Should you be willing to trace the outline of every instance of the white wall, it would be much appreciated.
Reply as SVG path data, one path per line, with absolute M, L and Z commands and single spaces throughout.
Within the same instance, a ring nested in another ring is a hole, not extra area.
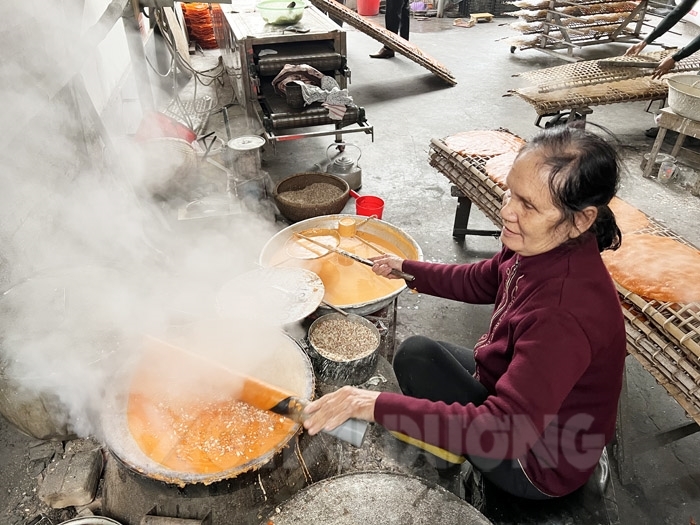
M 26 0 L 15 4 L 4 12 L 0 32 L 3 59 L 0 65 L 0 158 L 0 288 L 44 267 L 62 263 L 54 253 L 46 250 L 38 239 L 53 236 L 52 229 L 57 227 L 51 216 L 59 192 L 70 194 L 78 179 L 92 176 L 90 164 L 100 160 L 94 153 L 100 153 L 100 133 L 94 115 L 104 113 L 112 105 L 121 104 L 121 93 L 131 65 L 121 18 L 104 34 L 94 30 L 95 24 L 109 4 L 108 0 Z M 81 98 L 80 82 L 82 78 L 88 96 Z M 86 40 L 95 39 L 94 45 L 86 44 Z
M 85 50 L 88 57 L 81 71 L 87 90 L 98 113 L 102 113 L 109 102 L 121 88 L 130 67 L 130 56 L 123 23 L 119 21 L 112 29 L 104 40 L 93 50 Z M 95 24 L 109 3 L 109 0 L 86 0 L 84 14 L 81 25 L 83 32 Z

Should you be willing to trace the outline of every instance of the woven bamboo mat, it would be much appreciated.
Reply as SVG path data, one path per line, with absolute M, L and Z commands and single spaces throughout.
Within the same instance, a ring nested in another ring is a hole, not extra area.
M 533 0 L 531 1 L 511 1 L 507 3 L 525 12 L 529 12 L 541 10 L 546 11 L 553 10 L 556 12 L 569 14 L 573 16 L 600 14 L 623 11 L 631 11 L 638 6 L 638 2 L 633 0 L 577 0 L 574 2 L 567 0 L 557 0 L 553 4 L 548 0 Z M 520 16 L 518 11 L 509 11 L 508 14 L 512 16 Z
M 423 52 L 416 46 L 392 32 L 368 20 L 339 2 L 332 0 L 310 0 L 317 8 L 347 23 L 351 26 L 379 41 L 387 47 L 417 63 L 431 72 L 450 85 L 457 85 L 456 80 L 449 69 L 433 58 Z
M 606 26 L 610 24 L 618 24 L 624 22 L 630 13 L 625 12 L 621 13 L 612 13 L 604 15 L 598 15 L 595 20 L 590 20 L 590 17 L 568 18 L 561 20 L 560 25 L 568 29 L 570 32 L 575 33 L 579 30 L 590 29 L 594 29 L 599 26 Z M 545 20 L 528 21 L 510 23 L 510 27 L 520 32 L 525 35 L 542 33 L 545 28 Z
M 695 365 L 700 367 L 700 302 L 683 304 L 663 302 L 653 299 L 642 297 L 615 283 L 623 304 L 627 304 L 654 325 L 658 331 L 662 332 L 667 340 L 678 346 Z M 625 234 L 631 235 L 642 233 L 672 238 L 696 250 L 696 247 L 672 231 L 659 224 L 649 217 L 650 226 L 641 231 Z
M 489 177 L 485 169 L 486 163 L 493 156 L 464 156 L 448 147 L 443 139 L 431 139 L 430 145 L 429 164 L 435 168 L 446 177 L 466 196 L 498 227 L 502 227 L 500 212 L 505 189 Z M 518 136 L 506 129 L 500 128 L 495 131 L 507 132 L 516 137 Z
M 535 87 L 518 89 L 508 92 L 520 97 L 534 107 L 538 115 L 550 115 L 560 111 L 623 102 L 659 100 L 666 98 L 668 92 L 668 88 L 665 82 L 651 79 L 650 77 L 623 80 L 602 84 L 582 86 L 574 88 L 542 93 Z
M 613 62 L 619 62 L 623 64 L 633 62 L 659 62 L 676 51 L 672 49 L 634 56 L 619 56 L 606 59 L 583 61 L 522 73 L 520 77 L 532 83 L 538 92 L 544 93 L 561 90 L 650 76 L 654 69 L 622 65 L 618 66 L 608 65 Z M 679 73 L 700 70 L 700 57 L 693 55 L 676 63 L 673 73 Z
M 700 423 L 700 303 L 679 304 L 675 303 L 664 303 L 651 299 L 644 298 L 615 283 L 623 309 L 627 334 L 628 350 L 656 380 L 679 404 L 695 422 Z M 648 216 L 649 225 L 643 229 L 625 234 L 629 236 L 639 234 L 649 234 L 672 238 L 693 248 L 697 248 L 675 233 Z
M 551 6 L 551 0 L 511 0 L 504 3 L 512 5 L 520 9 L 526 10 L 539 9 L 549 9 Z M 606 5 L 613 3 L 620 3 L 616 1 L 612 2 L 610 0 L 577 0 L 574 5 L 579 6 Z M 571 6 L 572 2 L 569 0 L 559 0 L 554 2 L 553 8 L 557 8 Z
M 695 360 L 691 359 L 666 337 L 664 332 L 660 331 L 655 327 L 642 315 L 637 312 L 635 308 L 623 303 L 623 309 L 627 339 L 627 349 L 655 379 L 679 404 L 696 423 L 700 424 L 700 371 Z
M 525 34 L 507 39 L 511 45 L 516 46 L 521 49 L 525 49 L 542 46 L 541 40 L 544 38 L 552 49 L 568 49 L 573 45 L 584 44 L 593 40 L 599 40 L 607 37 L 619 29 L 619 25 L 603 24 L 597 25 L 587 25 L 583 26 L 566 28 L 566 37 L 561 30 L 551 30 L 545 35 L 542 31 Z M 620 36 L 629 36 L 634 34 L 628 30 L 623 30 Z

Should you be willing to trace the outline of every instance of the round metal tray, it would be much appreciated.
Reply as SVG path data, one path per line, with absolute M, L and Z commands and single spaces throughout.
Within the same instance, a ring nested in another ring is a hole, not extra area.
M 300 268 L 278 268 L 261 268 L 241 274 L 224 285 L 217 295 L 216 302 L 218 314 L 223 317 L 246 319 L 253 319 L 262 314 L 274 316 L 283 325 L 300 321 L 315 311 L 322 301 L 325 292 L 323 282 L 314 272 Z

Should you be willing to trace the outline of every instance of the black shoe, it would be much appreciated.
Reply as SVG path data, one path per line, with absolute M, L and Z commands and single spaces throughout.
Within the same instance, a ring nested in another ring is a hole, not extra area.
M 385 46 L 383 46 L 380 50 L 380 51 L 375 54 L 368 55 L 372 58 L 381 59 L 392 58 L 395 56 L 395 52 Z
M 465 493 L 464 499 L 474 507 L 479 512 L 483 511 L 486 503 L 485 499 L 485 484 L 481 473 L 476 470 L 472 470 L 463 482 Z
M 659 129 L 658 127 L 652 127 L 654 128 L 650 128 L 645 131 L 645 136 L 650 138 L 654 138 L 657 136 Z

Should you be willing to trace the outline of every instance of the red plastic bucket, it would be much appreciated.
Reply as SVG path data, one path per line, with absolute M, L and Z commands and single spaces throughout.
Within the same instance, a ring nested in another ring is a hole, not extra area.
M 351 190 L 350 195 L 356 199 L 356 214 L 363 216 L 377 216 L 375 217 L 381 220 L 385 202 L 380 197 L 368 195 L 362 196 Z
M 357 11 L 359 15 L 366 16 L 376 16 L 379 12 L 380 4 L 380 0 L 357 0 Z
M 198 137 L 193 130 L 166 114 L 154 111 L 147 111 L 144 115 L 135 134 L 136 141 L 144 141 L 156 138 L 179 138 L 191 143 Z

